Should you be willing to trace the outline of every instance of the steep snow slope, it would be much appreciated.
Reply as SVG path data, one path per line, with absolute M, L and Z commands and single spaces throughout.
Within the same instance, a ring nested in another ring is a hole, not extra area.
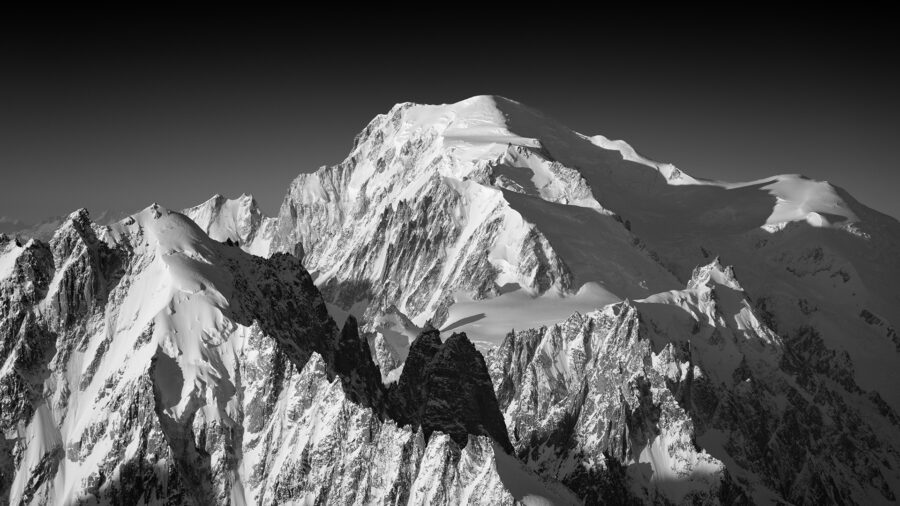
M 463 421 L 450 412 L 410 418 L 402 408 L 411 402 L 401 393 L 387 391 L 352 318 L 338 331 L 310 277 L 295 258 L 280 254 L 266 260 L 213 240 L 185 216 L 154 206 L 107 228 L 94 225 L 83 210 L 69 216 L 49 245 L 33 240 L 23 246 L 4 236 L 0 242 L 3 276 L 0 280 L 0 408 L 0 497 L 12 504 L 136 503 L 163 504 L 270 504 L 276 502 L 351 504 L 424 502 L 512 504 L 515 499 L 498 475 L 492 433 L 509 445 L 495 400 L 492 429 L 470 417 Z M 416 376 L 442 394 L 445 401 L 464 405 L 472 395 L 486 403 L 494 397 L 489 381 L 454 388 L 453 363 L 481 364 L 483 378 L 489 377 L 483 361 L 464 336 L 454 336 L 453 345 Z M 546 484 L 546 495 L 559 495 L 561 488 Z

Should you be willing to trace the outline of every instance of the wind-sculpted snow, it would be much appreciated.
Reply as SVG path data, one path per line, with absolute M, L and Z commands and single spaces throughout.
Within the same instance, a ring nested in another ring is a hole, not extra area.
M 865 391 L 854 382 L 851 361 L 826 349 L 812 327 L 803 335 L 782 339 L 758 317 L 731 269 L 714 262 L 695 271 L 686 289 L 659 294 L 642 301 L 617 303 L 586 315 L 577 314 L 555 326 L 511 334 L 491 355 L 491 373 L 518 457 L 539 473 L 559 479 L 593 502 L 615 497 L 642 502 L 709 503 L 880 504 L 895 502 L 900 476 L 900 443 L 897 414 L 875 392 Z
M 73 213 L 48 245 L 0 237 L 2 359 L 0 401 L 0 496 L 11 504 L 259 504 L 312 502 L 317 504 L 436 503 L 512 504 L 516 499 L 503 483 L 511 472 L 544 483 L 524 469 L 510 471 L 508 462 L 502 466 L 505 477 L 498 475 L 495 452 L 511 448 L 482 357 L 463 336 L 453 336 L 419 377 L 442 402 L 460 407 L 459 411 L 426 410 L 423 416 L 409 417 L 401 410 L 416 400 L 389 394 L 352 317 L 338 330 L 311 279 L 295 257 L 275 253 L 269 260 L 249 255 L 232 243 L 215 242 L 185 216 L 155 206 L 107 228 L 91 223 L 85 211 Z M 456 364 L 482 368 L 471 381 L 454 369 Z M 563 488 L 546 485 L 547 496 L 567 497 Z

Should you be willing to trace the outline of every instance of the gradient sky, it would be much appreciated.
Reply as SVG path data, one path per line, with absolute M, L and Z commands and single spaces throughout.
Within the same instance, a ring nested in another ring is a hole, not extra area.
M 895 146 L 900 133 L 900 43 L 896 30 L 877 19 L 784 19 L 776 24 L 742 16 L 741 25 L 689 23 L 673 17 L 649 24 L 640 13 L 555 17 L 536 12 L 515 18 L 496 12 L 459 10 L 436 17 L 415 19 L 387 15 L 349 19 L 287 15 L 196 18 L 158 20 L 143 15 L 106 22 L 107 17 L 59 13 L 49 19 L 7 19 L 0 54 L 0 215 L 30 221 L 84 207 L 93 210 L 137 210 L 155 202 L 176 209 L 200 203 L 216 193 L 233 196 L 252 192 L 267 213 L 276 213 L 288 185 L 297 174 L 343 160 L 354 137 L 370 119 L 398 102 L 448 103 L 479 94 L 499 94 L 533 106 L 582 133 L 625 139 L 648 158 L 671 162 L 694 176 L 730 180 L 751 180 L 779 173 L 800 173 L 845 187 L 862 203 L 898 218 L 900 181 Z

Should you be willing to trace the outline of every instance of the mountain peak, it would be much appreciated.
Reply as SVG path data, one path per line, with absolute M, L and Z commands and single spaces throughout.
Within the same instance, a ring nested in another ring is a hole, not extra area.
M 183 213 L 194 221 L 213 239 L 220 242 L 229 241 L 238 245 L 247 252 L 259 256 L 267 256 L 271 253 L 269 245 L 274 231 L 275 220 L 263 215 L 256 201 L 251 194 L 243 193 L 239 197 L 231 199 L 218 194 L 201 204 L 184 210 Z
M 90 222 L 90 215 L 89 211 L 85 208 L 79 208 L 68 215 L 65 219 L 65 221 L 70 223 L 82 225 Z
M 723 266 L 717 255 L 709 264 L 696 267 L 693 272 L 691 278 L 688 282 L 688 289 L 697 288 L 714 284 L 725 286 L 734 290 L 743 291 L 743 289 L 735 276 L 733 266 L 729 265 Z
M 398 422 L 423 428 L 426 438 L 436 431 L 448 434 L 461 448 L 466 446 L 470 435 L 489 435 L 508 452 L 513 451 L 491 382 L 490 375 L 483 357 L 464 333 L 455 333 L 442 343 L 437 330 L 425 331 L 412 343 L 405 365 L 398 381 L 388 393 L 396 412 L 403 413 Z
M 90 218 L 89 211 L 85 208 L 80 208 L 66 216 L 54 233 L 51 240 L 51 244 L 59 244 L 62 248 L 67 250 L 73 247 L 73 241 L 77 242 L 87 240 L 91 241 L 94 239 L 87 239 L 94 236 L 92 229 L 93 224 Z

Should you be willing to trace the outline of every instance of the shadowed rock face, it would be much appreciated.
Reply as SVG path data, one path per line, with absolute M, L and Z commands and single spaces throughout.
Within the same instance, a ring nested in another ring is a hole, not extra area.
M 418 336 L 411 345 L 400 377 L 396 385 L 390 390 L 390 398 L 397 412 L 403 414 L 400 423 L 417 423 L 421 418 L 427 396 L 425 372 L 431 361 L 440 349 L 442 345 L 438 330 L 432 328 L 425 331 Z
M 510 453 L 512 448 L 483 356 L 463 333 L 451 335 L 445 342 L 441 342 L 438 331 L 432 329 L 424 332 L 412 343 L 404 369 L 396 386 L 388 393 L 398 421 L 403 424 L 408 423 L 421 428 L 427 439 L 433 432 L 441 432 L 449 435 L 461 446 L 465 446 L 469 434 L 490 436 Z

